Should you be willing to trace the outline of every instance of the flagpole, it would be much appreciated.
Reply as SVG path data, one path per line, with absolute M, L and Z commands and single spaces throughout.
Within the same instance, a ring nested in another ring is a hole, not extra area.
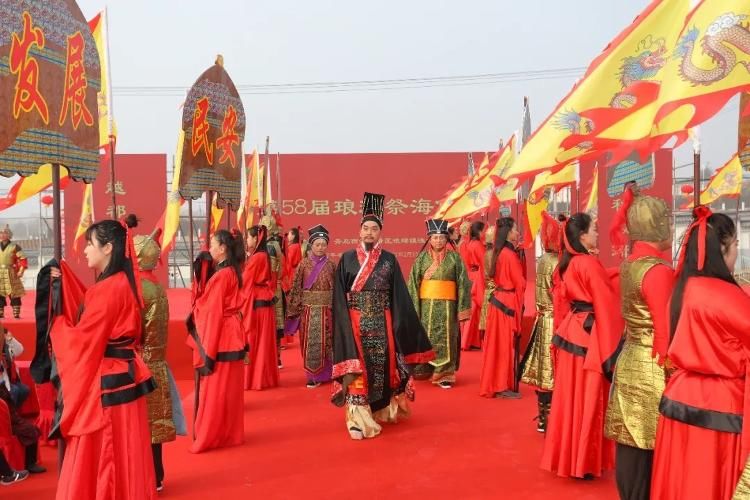
M 193 213 L 192 198 L 187 198 L 188 206 L 189 228 L 189 248 L 190 266 L 194 261 L 194 236 L 193 217 Z M 192 279 L 192 271 L 190 274 Z
M 277 180 L 276 178 L 277 184 L 277 211 L 278 213 L 283 202 L 281 196 L 281 184 L 280 161 L 280 155 L 277 151 L 276 158 L 276 170 Z
M 267 203 L 267 197 L 270 193 L 267 193 L 268 180 L 265 177 L 270 172 L 269 155 L 270 136 L 266 136 L 265 153 L 265 164 L 264 175 L 264 180 L 262 188 L 262 195 L 263 193 L 262 202 L 263 207 L 265 210 Z
M 208 248 L 210 244 L 211 232 L 212 205 L 213 197 L 213 191 L 209 190 L 206 193 L 206 218 L 207 222 L 206 227 L 206 248 Z
M 107 68 L 107 103 L 108 133 L 110 152 L 110 169 L 113 210 L 113 218 L 118 219 L 118 210 L 116 197 L 115 151 L 115 138 L 113 132 L 113 126 L 114 122 L 113 115 L 112 89 L 111 66 L 109 58 L 110 49 L 109 40 L 108 10 L 105 5 L 104 14 L 104 36 L 106 48 L 105 59 Z
M 43 228 L 42 198 L 43 190 L 39 194 L 39 218 L 38 222 L 39 238 L 39 253 L 38 257 L 39 271 L 40 272 L 43 266 L 42 238 Z
M 53 222 L 54 244 L 54 257 L 58 264 L 58 266 L 62 258 L 62 232 L 61 209 L 60 169 L 60 164 L 56 163 L 52 163 L 52 179 L 53 201 Z

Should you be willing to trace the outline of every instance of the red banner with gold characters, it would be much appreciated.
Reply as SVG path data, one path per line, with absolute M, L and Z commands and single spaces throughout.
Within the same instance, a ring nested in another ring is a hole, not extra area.
M 185 198 L 197 198 L 207 191 L 215 191 L 222 207 L 226 202 L 236 209 L 240 206 L 242 145 L 244 139 L 246 123 L 245 111 L 238 92 L 229 75 L 224 68 L 222 56 L 218 56 L 216 63 L 201 75 L 190 90 L 184 104 L 182 123 L 184 133 L 184 143 L 182 149 L 182 168 L 180 180 L 180 194 Z
M 41 164 L 58 163 L 68 168 L 72 179 L 94 181 L 99 169 L 99 133 L 97 93 L 100 89 L 101 72 L 98 52 L 87 22 L 74 0 L 15 0 L 2 3 L 0 11 L 0 131 L 0 175 L 9 176 L 17 173 L 26 176 L 36 173 Z
M 93 184 L 93 206 L 94 222 L 105 219 L 121 218 L 131 212 L 139 217 L 139 224 L 134 233 L 149 235 L 164 211 L 165 204 L 167 155 L 163 154 L 116 154 L 115 159 L 118 168 L 117 177 L 113 186 L 109 175 L 101 175 Z M 93 271 L 87 270 L 86 261 L 82 252 L 86 242 L 79 243 L 77 252 L 73 247 L 81 213 L 85 185 L 81 183 L 70 183 L 65 192 L 64 208 L 65 258 L 75 271 L 77 276 L 86 282 L 93 283 Z M 166 264 L 157 268 L 157 274 L 162 284 L 167 285 L 167 271 Z M 117 208 L 112 205 L 112 191 L 116 192 Z
M 364 191 L 385 194 L 382 240 L 384 249 L 393 252 L 398 258 L 405 275 L 426 240 L 426 222 L 436 210 L 447 188 L 466 172 L 466 153 L 375 153 L 371 154 L 280 154 L 282 200 L 279 207 L 285 231 L 301 225 L 305 239 L 307 229 L 321 223 L 330 231 L 330 251 L 336 259 L 345 251 L 358 245 L 361 214 L 360 205 Z M 273 175 L 272 184 L 276 185 L 275 169 L 271 169 Z M 250 164 L 249 154 L 245 163 Z

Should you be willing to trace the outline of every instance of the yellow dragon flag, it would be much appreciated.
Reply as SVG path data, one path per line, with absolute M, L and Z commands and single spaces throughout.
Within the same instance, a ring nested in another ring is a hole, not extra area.
M 661 85 L 657 101 L 645 106 L 610 126 L 598 127 L 595 133 L 570 138 L 569 143 L 584 141 L 592 144 L 592 148 L 627 152 L 637 150 L 643 157 L 664 146 L 672 137 L 677 137 L 677 146 L 686 140 L 688 130 L 701 124 L 716 114 L 736 94 L 750 89 L 750 30 L 747 25 L 750 14 L 750 3 L 746 0 L 701 0 L 683 22 L 673 22 L 681 28 L 677 41 L 671 46 L 667 64 L 661 72 Z
M 436 210 L 434 218 L 442 218 L 450 206 L 468 192 L 470 186 L 479 178 L 487 174 L 489 167 L 489 155 L 485 154 L 485 156 L 481 163 L 479 168 L 471 175 L 467 175 L 451 188 L 451 190 L 445 197 Z
M 543 212 L 548 208 L 548 201 L 545 197 L 534 203 L 530 198 L 525 201 L 525 218 L 524 222 L 525 226 L 523 236 L 523 248 L 529 249 L 533 248 L 536 237 L 541 227 L 543 219 Z
M 736 153 L 727 163 L 715 171 L 706 187 L 702 191 L 700 197 L 701 204 L 705 205 L 709 205 L 717 200 L 721 197 L 736 197 L 740 195 L 742 190 L 743 171 L 739 156 Z M 687 208 L 692 208 L 693 202 L 687 204 Z
M 174 162 L 175 162 L 171 188 L 163 218 L 162 253 L 166 255 L 174 243 L 175 238 L 180 226 L 180 211 L 183 201 L 179 191 L 182 162 L 182 150 L 184 139 L 184 131 L 181 130 L 178 136 L 178 140 Z
M 93 183 L 89 183 L 85 185 L 81 209 L 81 213 L 73 244 L 73 248 L 74 252 L 78 252 L 78 246 L 81 239 L 94 220 L 93 188 Z
M 570 142 L 571 136 L 587 135 L 607 127 L 607 123 L 615 123 L 656 101 L 659 95 L 660 84 L 671 50 L 678 38 L 684 20 L 689 10 L 689 0 L 654 0 L 624 31 L 619 34 L 591 64 L 584 75 L 532 135 L 514 165 L 510 175 L 523 181 L 542 171 L 548 170 L 557 171 L 575 160 L 592 159 L 599 157 L 605 149 L 593 147 L 591 141 L 581 139 Z
M 508 194 L 512 192 L 512 199 L 515 199 L 515 188 L 516 182 L 514 178 L 510 187 L 507 182 L 507 175 L 516 156 L 516 139 L 514 135 L 500 151 L 494 154 L 487 164 L 480 168 L 472 178 L 462 180 L 463 188 L 459 185 L 440 205 L 434 216 L 449 221 L 472 216 L 482 211 L 499 206 L 499 201 L 504 201 Z
M 253 226 L 257 220 L 260 212 L 262 201 L 261 199 L 262 195 L 264 179 L 264 170 L 260 163 L 257 148 L 253 152 L 251 163 L 249 168 L 248 187 L 249 195 L 246 201 L 246 227 L 249 228 Z
M 107 17 L 106 10 L 99 13 L 93 18 L 88 23 L 95 42 L 99 57 L 101 72 L 100 78 L 101 82 L 101 90 L 97 93 L 98 100 L 100 147 L 107 147 L 110 143 L 110 137 L 116 137 L 116 127 L 112 113 L 112 106 L 111 97 L 109 53 L 108 46 Z

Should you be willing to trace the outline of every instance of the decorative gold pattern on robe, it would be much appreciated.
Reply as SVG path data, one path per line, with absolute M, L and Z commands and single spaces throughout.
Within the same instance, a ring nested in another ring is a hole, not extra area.
M 169 381 L 167 372 L 166 353 L 167 348 L 169 309 L 167 297 L 163 288 L 158 284 L 146 279 L 142 279 L 142 288 L 144 303 L 142 327 L 143 331 L 143 339 L 142 356 L 149 369 L 156 384 L 156 390 L 146 396 L 152 440 L 153 444 L 163 443 L 175 440 L 175 427 L 173 419 Z
M 536 302 L 537 316 L 532 333 L 533 343 L 530 348 L 522 376 L 522 382 L 528 384 L 545 391 L 552 391 L 554 387 L 553 365 L 550 350 L 553 334 L 554 336 L 553 317 L 552 281 L 555 269 L 558 263 L 558 254 L 551 252 L 547 252 L 538 260 L 536 275 Z
M 494 292 L 496 286 L 493 277 L 489 276 L 489 272 L 492 264 L 492 259 L 494 252 L 492 248 L 485 251 L 484 262 L 485 286 L 485 293 L 482 302 L 479 321 L 479 330 L 486 330 L 486 324 L 489 302 Z
M 281 248 L 278 242 L 271 240 L 266 244 L 274 250 L 269 252 L 271 269 L 272 274 L 275 276 L 276 282 L 276 288 L 273 295 L 276 297 L 275 310 L 275 317 L 276 325 L 275 327 L 277 331 L 284 328 L 285 320 L 285 307 L 282 288 L 282 262 L 281 258 L 282 254 Z
M 741 475 L 732 499 L 733 500 L 750 500 L 750 461 L 749 459 L 745 466 Z
M 652 317 L 642 293 L 642 285 L 644 277 L 651 268 L 664 262 L 654 257 L 646 256 L 631 262 L 623 262 L 620 271 L 622 306 L 622 313 L 626 323 L 625 343 L 617 361 L 605 422 L 605 433 L 607 437 L 619 443 L 643 449 L 654 449 L 659 412 L 658 407 L 665 385 L 665 377 L 663 369 L 652 356 L 654 330 Z

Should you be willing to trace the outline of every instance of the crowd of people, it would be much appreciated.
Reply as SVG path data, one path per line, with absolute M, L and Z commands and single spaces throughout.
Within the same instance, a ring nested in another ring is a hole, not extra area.
M 243 391 L 277 387 L 286 337 L 298 333 L 308 389 L 330 382 L 332 403 L 344 408 L 346 431 L 355 441 L 379 436 L 383 423 L 394 423 L 409 415 L 415 380 L 426 380 L 447 391 L 456 385 L 462 350 L 482 350 L 479 396 L 519 400 L 521 382 L 533 388 L 537 398 L 536 429 L 545 435 L 540 467 L 565 478 L 592 479 L 613 468 L 622 499 L 750 499 L 750 468 L 745 469 L 750 443 L 743 421 L 750 340 L 749 297 L 733 278 L 738 242 L 733 219 L 699 206 L 683 239 L 676 270 L 671 265 L 672 231 L 670 210 L 662 199 L 641 195 L 635 185 L 628 185 L 608 235 L 625 258 L 618 269 L 606 269 L 597 257 L 599 222 L 587 214 L 545 215 L 539 236 L 543 252 L 535 267 L 536 316 L 526 348 L 521 345 L 527 283 L 525 257 L 516 220 L 503 216 L 491 225 L 480 220 L 451 227 L 445 220 L 427 220 L 427 239 L 405 280 L 396 256 L 382 247 L 384 195 L 364 193 L 359 245 L 335 262 L 327 256 L 329 233 L 322 224 L 311 228 L 303 242 L 298 227 L 283 235 L 273 214 L 244 232 L 217 230 L 195 262 L 187 344 L 192 350 L 195 391 L 190 452 L 196 453 L 244 443 Z M 37 285 L 37 349 L 31 370 L 38 382 L 52 381 L 59 395 L 50 438 L 58 438 L 60 457 L 57 498 L 153 498 L 164 486 L 162 445 L 188 433 L 180 396 L 166 360 L 168 299 L 153 273 L 161 255 L 157 234 L 132 236 L 138 220 L 133 215 L 121 222 L 105 219 L 87 229 L 86 260 L 99 277 L 87 290 L 64 262 L 50 262 L 40 273 Z M 44 469 L 37 464 L 38 429 L 16 415 L 12 432 L 26 448 L 26 471 L 14 471 L 0 453 L 0 484 L 12 484 Z M 10 390 L 18 375 L 12 360 L 23 348 L 8 332 L 0 361 L 0 399 L 14 412 L 18 390 Z

